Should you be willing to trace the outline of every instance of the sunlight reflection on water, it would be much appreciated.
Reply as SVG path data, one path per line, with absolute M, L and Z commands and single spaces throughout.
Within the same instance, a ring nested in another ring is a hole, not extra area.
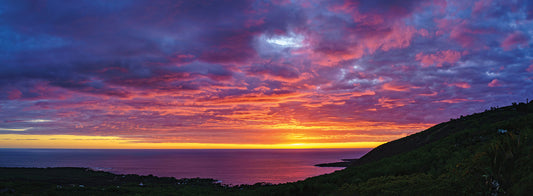
M 198 177 L 219 179 L 225 184 L 253 184 L 258 182 L 277 183 L 291 182 L 305 179 L 305 178 L 332 172 L 342 168 L 325 168 L 315 167 L 314 164 L 341 161 L 339 159 L 358 158 L 371 149 L 320 149 L 278 150 L 91 150 L 43 149 L 0 149 L 0 167 L 86 167 L 98 170 L 108 171 L 119 174 L 136 174 L 145 175 L 152 174 L 158 176 L 170 176 L 178 178 L 191 178 Z

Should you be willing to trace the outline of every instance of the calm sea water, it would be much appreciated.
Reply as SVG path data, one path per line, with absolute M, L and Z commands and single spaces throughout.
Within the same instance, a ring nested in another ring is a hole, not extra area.
M 120 174 L 133 174 L 146 175 L 151 174 L 162 177 L 191 178 L 197 177 L 221 180 L 225 184 L 253 184 L 258 182 L 279 183 L 298 181 L 310 177 L 333 172 L 342 168 L 327 168 L 315 167 L 314 164 L 341 161 L 339 159 L 358 158 L 372 149 L 309 149 L 287 150 L 203 150 L 122 150 L 50 149 L 0 149 L 0 167 L 85 167 Z

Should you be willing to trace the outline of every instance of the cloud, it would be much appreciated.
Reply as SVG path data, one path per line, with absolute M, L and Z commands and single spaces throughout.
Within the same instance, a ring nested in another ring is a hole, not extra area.
M 260 65 L 255 65 L 246 70 L 250 75 L 266 75 L 281 79 L 282 80 L 286 79 L 289 80 L 298 79 L 300 76 L 299 72 L 291 65 L 289 64 L 277 65 L 270 63 L 266 64 Z
M 471 85 L 469 83 L 465 82 L 459 82 L 455 83 L 447 84 L 449 86 L 454 86 L 460 88 L 465 88 L 463 89 L 471 88 Z
M 488 85 L 490 87 L 497 87 L 502 86 L 501 82 L 497 79 L 493 79 Z
M 435 19 L 436 24 L 439 28 L 439 34 L 445 31 L 449 31 L 449 37 L 454 41 L 461 45 L 463 48 L 478 49 L 482 48 L 486 48 L 488 40 L 483 39 L 489 37 L 490 34 L 494 33 L 494 30 L 490 27 L 481 26 L 477 26 L 470 21 L 465 19 L 459 18 L 454 18 L 452 19 Z
M 256 143 L 385 141 L 419 131 L 439 122 L 517 100 L 530 95 L 529 89 L 533 89 L 530 38 L 531 3 L 527 1 L 380 1 L 283 1 L 275 2 L 248 0 L 236 1 L 139 1 L 112 2 L 90 1 L 71 2 L 37 1 L 30 3 L 19 1 L 5 2 L 0 8 L 0 117 L 1 134 L 13 134 L 11 130 L 23 130 L 25 135 L 45 135 L 110 136 L 142 142 Z M 38 119 L 51 120 L 46 122 L 32 122 Z
M 447 64 L 453 65 L 458 62 L 461 57 L 461 53 L 457 51 L 447 50 L 443 51 L 439 51 L 433 54 L 428 54 L 426 55 L 421 52 L 422 53 L 419 53 L 415 56 L 416 60 L 420 61 L 422 67 L 427 67 L 431 66 L 442 67 L 444 63 L 449 63 Z
M 445 103 L 449 103 L 451 104 L 463 102 L 470 101 L 483 102 L 483 100 L 477 100 L 461 99 L 447 99 L 443 100 L 439 100 L 434 102 Z
M 8 92 L 8 98 L 11 99 L 11 100 L 20 98 L 22 96 L 22 92 L 17 89 L 14 89 Z
M 382 87 L 384 90 L 395 91 L 408 91 L 412 88 L 406 85 L 393 84 L 389 83 L 385 83 Z
M 408 104 L 414 103 L 414 100 L 408 99 L 395 99 L 385 98 L 381 98 L 377 101 L 380 102 L 377 104 L 384 108 L 391 108 L 400 107 L 404 106 Z
M 514 33 L 510 34 L 502 41 L 501 46 L 504 50 L 510 50 L 517 47 L 528 47 L 529 37 L 525 35 L 521 32 L 512 32 Z

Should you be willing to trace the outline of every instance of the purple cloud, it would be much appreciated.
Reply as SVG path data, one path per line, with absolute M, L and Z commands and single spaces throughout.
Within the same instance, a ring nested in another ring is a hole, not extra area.
M 7 2 L 0 6 L 0 120 L 0 134 L 35 134 L 104 135 L 149 142 L 243 143 L 232 138 L 244 138 L 244 142 L 270 144 L 278 143 L 384 141 L 421 130 L 439 122 L 488 108 L 526 100 L 533 88 L 531 46 L 532 18 L 531 3 L 527 1 L 320 1 L 140 1 L 101 1 L 61 1 Z

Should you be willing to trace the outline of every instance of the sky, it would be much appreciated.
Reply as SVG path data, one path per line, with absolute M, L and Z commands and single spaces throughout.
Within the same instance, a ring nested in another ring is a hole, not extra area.
M 478 1 L 448 0 L 379 0 L 367 1 L 337 0 L 330 1 L 310 0 L 233 0 L 229 1 L 121 0 L 36 1 L 0 0 L 0 148 L 349 148 L 372 147 L 428 128 L 441 122 L 494 107 L 533 99 L 533 2 L 526 0 L 484 0 Z

